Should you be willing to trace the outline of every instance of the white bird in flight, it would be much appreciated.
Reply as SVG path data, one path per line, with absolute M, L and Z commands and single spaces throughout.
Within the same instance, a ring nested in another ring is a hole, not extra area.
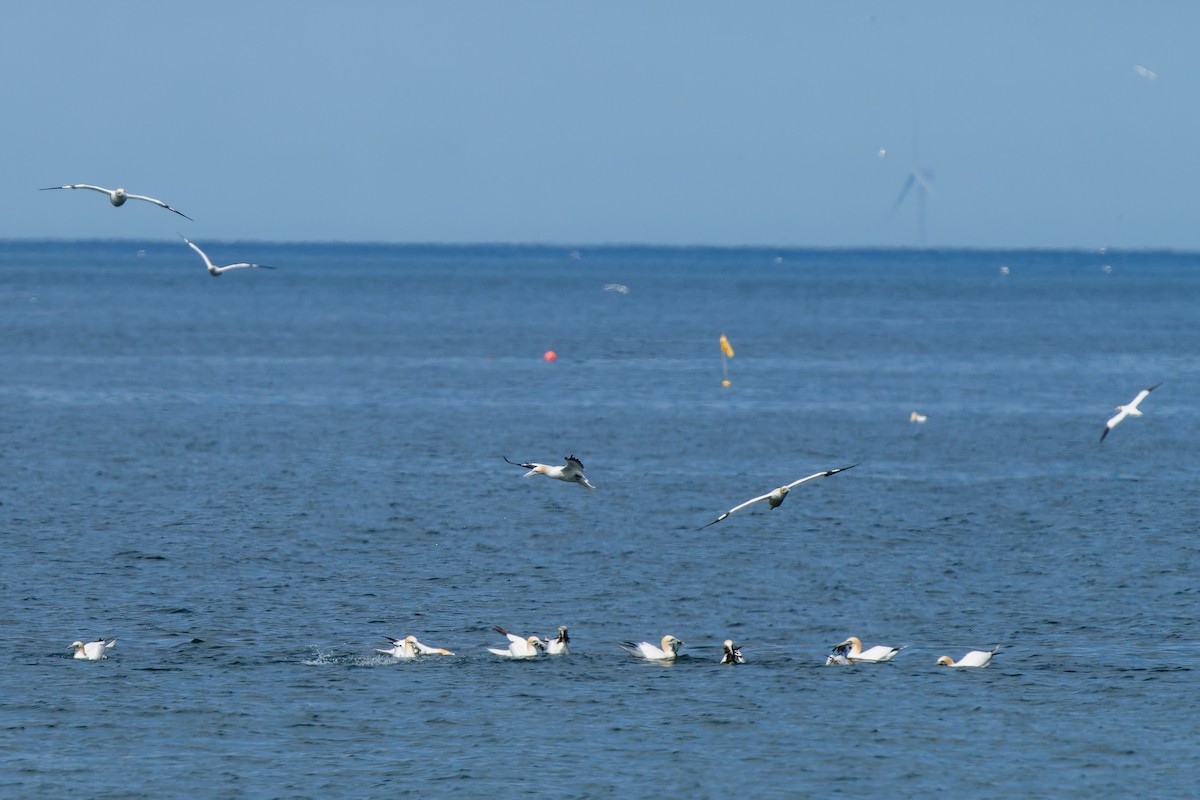
M 402 639 L 397 639 L 390 637 L 386 637 L 394 646 L 390 649 L 376 649 L 376 652 L 404 659 L 416 658 L 421 655 L 455 655 L 446 649 L 430 647 L 421 643 L 412 634 Z
M 637 643 L 627 642 L 618 645 L 624 650 L 632 655 L 654 661 L 671 661 L 675 659 L 678 650 L 685 643 L 670 635 L 664 635 L 661 640 L 661 648 L 650 643 L 644 642 Z
M 540 651 L 545 649 L 545 644 L 536 636 L 525 638 L 513 634 L 498 626 L 494 626 L 494 630 L 508 638 L 510 643 L 507 649 L 488 648 L 489 652 L 496 655 L 510 658 L 525 659 L 538 657 Z
M 253 263 L 241 262 L 218 267 L 209 258 L 197 245 L 180 234 L 185 243 L 201 256 L 204 261 L 210 275 L 217 277 L 230 270 L 242 268 L 256 268 L 275 269 L 274 267 Z
M 726 639 L 723 643 L 723 655 L 720 664 L 737 665 L 746 663 L 740 647 L 736 646 L 731 639 Z
M 147 196 L 128 193 L 123 188 L 109 189 L 99 186 L 84 184 L 45 187 L 40 190 L 73 189 L 85 189 L 100 192 L 107 195 L 111 204 L 115 207 L 123 205 L 127 199 L 133 199 L 147 201 L 193 221 L 192 218 L 172 207 L 163 201 Z
M 1118 413 L 1108 420 L 1099 441 L 1103 442 L 1105 438 L 1112 429 L 1130 415 L 1137 417 L 1144 416 L 1138 407 L 1143 400 L 1155 389 L 1162 385 L 1161 382 L 1139 392 L 1129 404 L 1116 406 Z
M 892 660 L 904 647 L 875 646 L 863 651 L 861 642 L 859 638 L 852 636 L 833 648 L 836 653 L 841 653 L 850 663 L 867 662 L 883 662 Z
M 787 495 L 794 487 L 812 480 L 827 477 L 852 468 L 859 464 L 849 466 L 816 473 L 800 479 L 789 484 L 779 487 L 772 491 L 744 502 L 725 512 L 712 521 L 702 526 L 697 530 L 707 527 L 723 520 L 732 514 L 755 503 L 766 501 L 772 510 L 782 504 Z
M 79 641 L 73 642 L 71 646 L 74 651 L 73 659 L 97 661 L 108 658 L 106 651 L 115 646 L 116 642 L 115 638 L 108 640 L 102 638 L 95 641 L 90 641 L 86 643 Z
M 937 659 L 936 665 L 941 665 L 953 667 L 986 667 L 991 660 L 993 655 L 999 650 L 999 646 L 990 651 L 971 651 L 967 653 L 960 659 L 956 662 L 948 656 L 942 656 Z
M 530 477 L 539 474 L 562 481 L 578 483 L 589 490 L 595 490 L 595 486 L 589 482 L 583 472 L 584 466 L 573 454 L 565 458 L 567 464 L 560 466 L 550 466 L 534 462 L 524 463 L 513 462 L 504 457 L 505 462 L 530 470 L 522 477 Z
M 567 626 L 559 626 L 556 638 L 544 640 L 544 646 L 547 653 L 551 655 L 565 655 L 569 654 L 569 639 Z

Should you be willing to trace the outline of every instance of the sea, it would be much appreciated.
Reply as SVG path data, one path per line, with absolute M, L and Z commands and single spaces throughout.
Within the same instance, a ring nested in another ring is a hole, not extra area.
M 1195 793 L 1200 764 L 1200 254 L 1169 252 L 494 246 L 204 242 L 215 262 L 252 261 L 276 267 L 211 276 L 180 241 L 0 241 L 0 796 L 9 798 L 664 797 L 1179 797 Z M 492 628 L 549 637 L 568 626 L 571 654 L 519 662 L 488 654 L 507 640 Z M 825 666 L 831 648 L 847 638 L 904 648 L 890 663 Z M 558 464 L 575 455 L 597 490 L 536 476 L 504 460 Z M 777 509 L 761 502 L 701 528 L 734 505 L 817 471 L 856 467 L 797 487 Z M 672 635 L 686 643 L 669 665 L 632 658 L 617 645 Z M 403 661 L 377 651 L 408 634 L 455 654 Z M 1000 648 L 985 670 L 935 667 L 938 656 Z M 1135 416 L 1099 438 L 1115 407 L 1158 383 Z M 71 642 L 116 637 L 106 661 L 73 660 Z M 725 638 L 742 647 L 745 665 L 719 664 Z

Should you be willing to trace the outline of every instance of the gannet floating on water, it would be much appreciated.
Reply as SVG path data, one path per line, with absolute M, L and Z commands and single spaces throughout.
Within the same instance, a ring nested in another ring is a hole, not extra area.
M 790 490 L 799 485 L 809 481 L 830 476 L 852 468 L 859 464 L 849 466 L 816 473 L 780 487 L 766 494 L 754 498 L 732 508 L 710 522 L 702 526 L 698 530 L 721 521 L 738 511 L 751 505 L 765 500 L 772 509 L 778 507 L 784 500 Z
M 185 243 L 201 256 L 210 275 L 217 277 L 230 270 L 242 268 L 256 268 L 275 269 L 274 267 L 253 263 L 241 262 L 218 267 L 209 258 L 196 244 L 180 234 Z
M 834 647 L 834 651 L 840 653 L 851 663 L 862 662 L 883 662 L 892 660 L 904 647 L 874 646 L 863 652 L 861 642 L 859 638 L 852 636 Z
M 99 186 L 84 184 L 45 187 L 40 190 L 75 189 L 87 189 L 107 194 L 110 202 L 115 208 L 123 205 L 127 199 L 133 199 L 147 201 L 173 212 L 189 220 L 194 221 L 188 216 L 160 200 L 147 196 L 128 193 L 122 188 L 110 189 Z
M 80 641 L 73 642 L 71 646 L 74 651 L 73 658 L 81 660 L 102 660 L 108 657 L 106 651 L 115 646 L 116 642 L 115 638 L 108 640 L 102 638 L 97 640 L 84 643 Z
M 970 651 L 956 662 L 948 656 L 942 656 L 937 659 L 936 665 L 941 665 L 953 667 L 986 667 L 991 660 L 993 655 L 1001 648 L 997 647 L 990 651 Z
M 661 648 L 647 642 L 636 643 L 628 642 L 619 644 L 621 648 L 632 655 L 655 661 L 675 660 L 678 650 L 685 643 L 670 635 L 664 635 L 661 641 Z
M 926 422 L 928 418 L 926 415 L 922 415 L 914 410 L 910 416 L 910 422 L 922 424 Z
M 539 651 L 545 649 L 545 644 L 536 636 L 525 638 L 513 634 L 498 626 L 494 626 L 494 630 L 508 638 L 510 643 L 507 649 L 488 648 L 489 652 L 499 656 L 522 659 L 533 658 L 539 656 Z
M 1128 416 L 1132 416 L 1139 417 L 1143 415 L 1138 407 L 1143 400 L 1155 389 L 1162 385 L 1161 382 L 1140 391 L 1130 403 L 1125 405 L 1116 407 L 1118 413 L 1108 420 L 1099 441 L 1103 442 L 1105 438 L 1111 430 Z
M 746 663 L 740 647 L 734 645 L 733 640 L 727 639 L 723 642 L 723 655 L 720 664 L 737 665 Z
M 446 649 L 430 647 L 421 643 L 412 634 L 402 639 L 386 637 L 394 646 L 390 649 L 376 649 L 376 652 L 404 659 L 416 658 L 421 655 L 455 655 Z
M 595 490 L 595 486 L 589 482 L 583 472 L 584 466 L 573 454 L 565 458 L 566 464 L 562 466 L 550 466 L 534 462 L 524 463 L 513 462 L 504 457 L 505 462 L 530 470 L 522 477 L 530 477 L 539 474 L 562 481 L 577 483 L 590 490 Z
M 551 655 L 565 655 L 569 654 L 569 639 L 567 626 L 559 626 L 556 638 L 544 640 L 544 646 L 547 653 Z

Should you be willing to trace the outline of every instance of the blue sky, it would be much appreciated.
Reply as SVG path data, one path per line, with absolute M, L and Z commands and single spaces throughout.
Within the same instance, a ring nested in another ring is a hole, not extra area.
M 940 247 L 1102 247 L 1199 249 L 1200 134 L 1200 3 L 718 2 L 220 2 L 86 2 L 10 4 L 0 36 L 5 124 L 0 238 L 156 238 L 182 232 L 199 241 L 242 239 L 308 241 L 630 243 L 851 247 L 919 244 L 917 194 L 889 213 L 907 177 L 917 166 L 933 172 L 926 208 L 926 241 Z M 113 209 L 95 192 L 37 192 L 43 186 L 78 182 L 112 185 L 162 198 L 196 219 L 191 223 L 144 203 Z

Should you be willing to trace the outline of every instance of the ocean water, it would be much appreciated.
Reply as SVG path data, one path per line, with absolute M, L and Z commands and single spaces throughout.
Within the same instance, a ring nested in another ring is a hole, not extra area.
M 210 278 L 179 242 L 0 242 L 0 631 L 0 796 L 162 798 L 487 796 L 766 797 L 954 794 L 974 797 L 1177 796 L 1195 783 L 1200 749 L 1199 499 L 1200 257 L 1167 253 L 831 251 L 514 247 L 472 248 L 210 243 L 215 261 L 251 260 L 280 267 Z M 517 663 L 490 656 L 496 626 L 540 636 L 570 626 L 572 655 Z M 824 655 L 847 636 L 907 648 L 890 664 L 825 668 Z M 815 471 L 858 463 L 856 469 L 797 488 L 777 510 L 758 505 L 697 531 L 732 505 Z M 577 454 L 598 491 L 532 477 L 502 459 L 556 462 Z M 670 633 L 687 642 L 676 664 L 637 662 L 615 646 Z M 457 654 L 405 663 L 373 652 L 407 633 Z M 1113 407 L 1161 380 L 1142 411 L 1098 442 Z M 937 669 L 937 656 L 1002 647 L 986 670 Z M 118 637 L 108 661 L 73 661 L 71 640 Z M 718 665 L 725 637 L 742 644 L 747 665 Z M 721 388 L 721 333 L 736 350 Z

